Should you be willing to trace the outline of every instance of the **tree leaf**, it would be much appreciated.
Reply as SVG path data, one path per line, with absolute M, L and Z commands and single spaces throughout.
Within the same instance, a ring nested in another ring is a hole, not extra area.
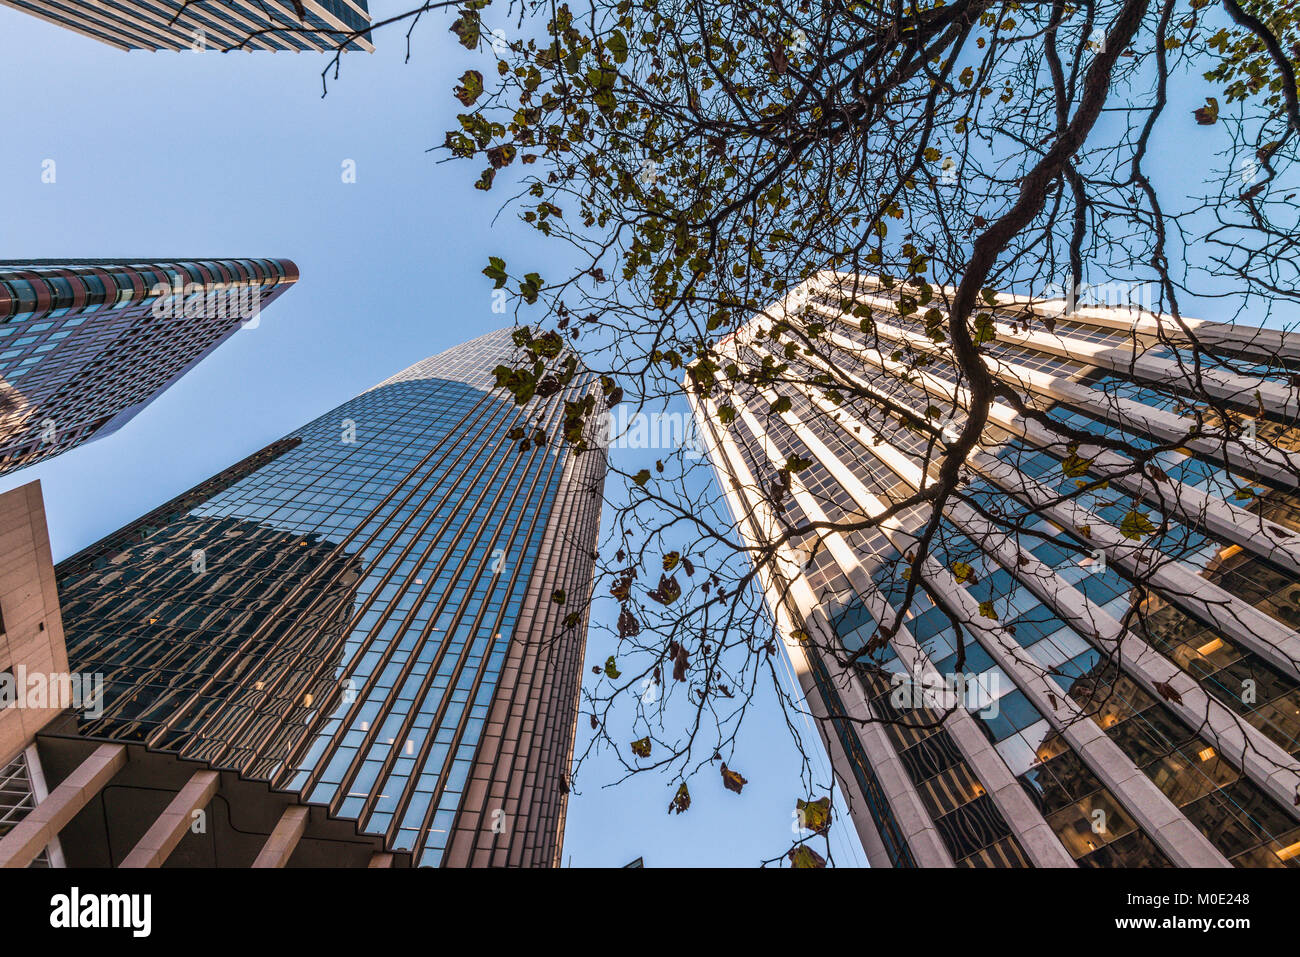
M 723 782 L 725 788 L 738 794 L 742 793 L 743 787 L 749 782 L 742 775 L 735 771 L 728 768 L 724 761 L 721 767 L 721 774 Z
M 1182 699 L 1180 693 L 1167 682 L 1154 682 L 1153 687 L 1162 697 L 1176 704 L 1182 704 Z
M 1131 540 L 1140 540 L 1155 531 L 1155 527 L 1146 514 L 1131 508 L 1123 517 L 1119 529 L 1123 536 Z
M 657 589 L 648 592 L 648 597 L 663 605 L 669 605 L 676 601 L 681 595 L 681 588 L 674 576 L 661 575 L 660 581 Z
M 680 814 L 688 810 L 691 804 L 691 799 L 689 789 L 684 781 L 678 789 L 668 808 L 670 814 Z
M 815 851 L 806 845 L 802 844 L 792 848 L 787 855 L 794 869 L 808 869 L 825 868 L 827 862 Z
M 471 106 L 483 92 L 483 78 L 481 72 L 474 70 L 468 70 L 460 77 L 460 83 L 453 90 L 454 96 L 466 107 Z
M 1219 117 L 1219 105 L 1217 99 L 1213 97 L 1206 97 L 1206 105 L 1195 110 L 1194 115 L 1197 123 L 1201 125 L 1212 125 L 1216 123 Z
M 504 287 L 508 279 L 505 262 L 501 257 L 491 256 L 489 259 L 489 264 L 481 273 L 494 281 L 494 288 L 500 288 Z
M 819 834 L 824 834 L 829 828 L 831 824 L 831 802 L 829 797 L 824 797 L 816 801 L 806 802 L 797 798 L 796 809 L 802 826 Z

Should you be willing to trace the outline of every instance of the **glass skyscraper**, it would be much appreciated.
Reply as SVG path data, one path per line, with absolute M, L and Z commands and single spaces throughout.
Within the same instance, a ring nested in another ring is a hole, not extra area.
M 365 30 L 370 22 L 367 0 L 303 0 L 301 18 L 290 0 L 105 0 L 0 0 L 6 5 L 123 50 L 189 50 L 332 51 L 355 32 Z M 366 32 L 348 40 L 344 50 L 374 52 Z
M 1079 308 L 991 294 L 974 318 L 983 359 L 999 387 L 979 444 L 961 465 L 956 492 L 938 509 L 915 493 L 934 484 L 944 451 L 965 424 L 971 394 L 945 334 L 941 292 L 926 283 L 824 272 L 720 343 L 717 367 L 735 366 L 726 379 L 704 375 L 688 391 L 721 486 L 743 535 L 756 545 L 794 534 L 759 571 L 767 600 L 824 739 L 870 861 L 875 866 L 1300 866 L 1300 467 L 1296 366 L 1300 343 L 1286 333 L 1163 316 L 1132 308 Z M 809 528 L 817 522 L 858 525 L 838 532 Z M 745 381 L 741 373 L 763 368 L 780 374 Z M 1100 435 L 1119 441 L 1118 448 L 1089 443 Z
M 283 259 L 180 260 L 0 261 L 0 475 L 116 431 L 239 328 L 259 323 L 261 310 L 285 292 L 299 277 L 295 264 Z
M 427 865 L 554 865 L 560 855 L 605 466 L 599 435 L 585 451 L 559 442 L 568 403 L 601 396 L 600 383 L 573 363 L 557 367 L 553 388 L 521 405 L 496 387 L 495 367 L 514 361 L 517 333 L 503 328 L 415 364 L 56 566 L 71 669 L 105 675 L 103 715 L 77 723 L 75 734 L 145 744 L 299 792 Z

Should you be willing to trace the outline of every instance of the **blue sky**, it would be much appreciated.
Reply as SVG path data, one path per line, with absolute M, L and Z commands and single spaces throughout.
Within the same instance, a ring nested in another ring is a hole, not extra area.
M 500 326 L 506 317 L 491 313 L 491 284 L 479 274 L 491 253 L 545 267 L 547 253 L 509 215 L 491 223 L 503 196 L 469 189 L 478 169 L 427 152 L 456 121 L 451 87 L 476 57 L 455 44 L 445 17 L 434 15 L 416 30 L 411 61 L 404 65 L 404 25 L 377 34 L 375 55 L 350 55 L 322 100 L 320 74 L 325 58 L 303 54 L 124 53 L 8 8 L 0 7 L 0 112 L 6 133 L 1 159 L 0 258 L 113 258 L 288 257 L 299 265 L 302 280 L 266 312 L 258 328 L 240 331 L 119 433 L 0 480 L 0 491 L 41 480 L 56 562 L 418 359 Z M 579 866 L 620 866 L 641 855 L 648 865 L 752 866 L 789 848 L 794 800 L 801 796 L 798 757 L 771 691 L 764 691 L 746 722 L 732 763 L 750 780 L 741 797 L 725 791 L 716 773 L 692 781 L 693 807 L 682 816 L 665 813 L 676 785 L 650 774 L 609 788 L 620 768 L 604 758 L 585 765 L 568 816 L 564 862 Z M 855 837 L 841 825 L 832 846 L 838 865 L 866 863 Z M 600 663 L 615 649 L 593 633 L 588 659 Z M 406 9 L 399 0 L 372 3 L 374 19 Z M 54 160 L 55 182 L 41 182 L 44 160 Z M 355 161 L 356 183 L 343 183 L 344 161 Z M 589 732 L 584 719 L 579 728 L 579 749 Z

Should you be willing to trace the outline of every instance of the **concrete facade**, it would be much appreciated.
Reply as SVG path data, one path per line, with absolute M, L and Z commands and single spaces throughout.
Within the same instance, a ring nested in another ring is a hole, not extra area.
M 830 272 L 817 275 L 717 344 L 718 368 L 786 370 L 748 381 L 733 373 L 687 389 L 709 456 L 741 533 L 756 547 L 787 537 L 758 570 L 771 609 L 872 866 L 1288 867 L 1300 864 L 1300 617 L 1291 609 L 1300 596 L 1300 495 L 1298 386 L 1287 370 L 1300 344 L 1288 333 L 1098 308 L 1072 311 L 1010 295 L 987 300 L 992 336 L 982 348 L 987 369 L 1019 398 L 996 397 L 959 491 L 935 510 L 920 495 L 937 476 L 945 445 L 960 433 L 970 396 L 943 334 L 943 288 Z M 938 721 L 942 707 L 918 702 L 916 691 L 954 680 L 983 690 Z M 1154 469 L 1133 466 L 1142 448 L 1173 441 Z M 1209 347 L 1192 382 L 1185 351 L 1193 340 Z M 1276 367 L 1254 376 L 1241 372 L 1244 358 Z M 1188 412 L 1196 395 L 1205 396 L 1196 432 Z

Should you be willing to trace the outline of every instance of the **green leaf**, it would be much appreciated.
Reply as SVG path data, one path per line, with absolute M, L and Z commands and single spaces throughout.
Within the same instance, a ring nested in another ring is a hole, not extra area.
M 536 273 L 528 273 L 520 283 L 520 294 L 526 303 L 532 304 L 537 301 L 542 281 L 540 275 Z
M 651 474 L 648 469 L 642 469 L 633 476 L 633 482 L 640 487 L 644 487 L 650 478 Z
M 829 829 L 831 822 L 831 802 L 829 797 L 824 797 L 816 801 L 806 802 L 797 798 L 796 809 L 802 826 L 819 834 L 823 834 Z
M 610 655 L 607 659 L 604 668 L 604 674 L 611 679 L 616 679 L 620 677 L 621 673 L 616 666 L 616 660 L 614 655 Z
M 1078 478 L 1086 474 L 1094 461 L 1090 458 L 1083 458 L 1077 454 L 1078 443 L 1070 443 L 1067 449 L 1069 453 L 1061 465 L 1064 475 L 1071 478 Z
M 494 281 L 494 288 L 500 288 L 504 287 L 508 279 L 505 261 L 499 257 L 491 256 L 489 259 L 489 265 L 481 273 Z
M 468 49 L 476 49 L 479 43 L 481 31 L 480 15 L 473 9 L 461 8 L 460 17 L 450 26 L 450 31 L 458 36 L 460 44 Z
M 615 30 L 611 36 L 605 42 L 605 47 L 609 52 L 616 63 L 621 64 L 626 61 L 628 54 L 628 46 L 626 38 L 621 31 Z

